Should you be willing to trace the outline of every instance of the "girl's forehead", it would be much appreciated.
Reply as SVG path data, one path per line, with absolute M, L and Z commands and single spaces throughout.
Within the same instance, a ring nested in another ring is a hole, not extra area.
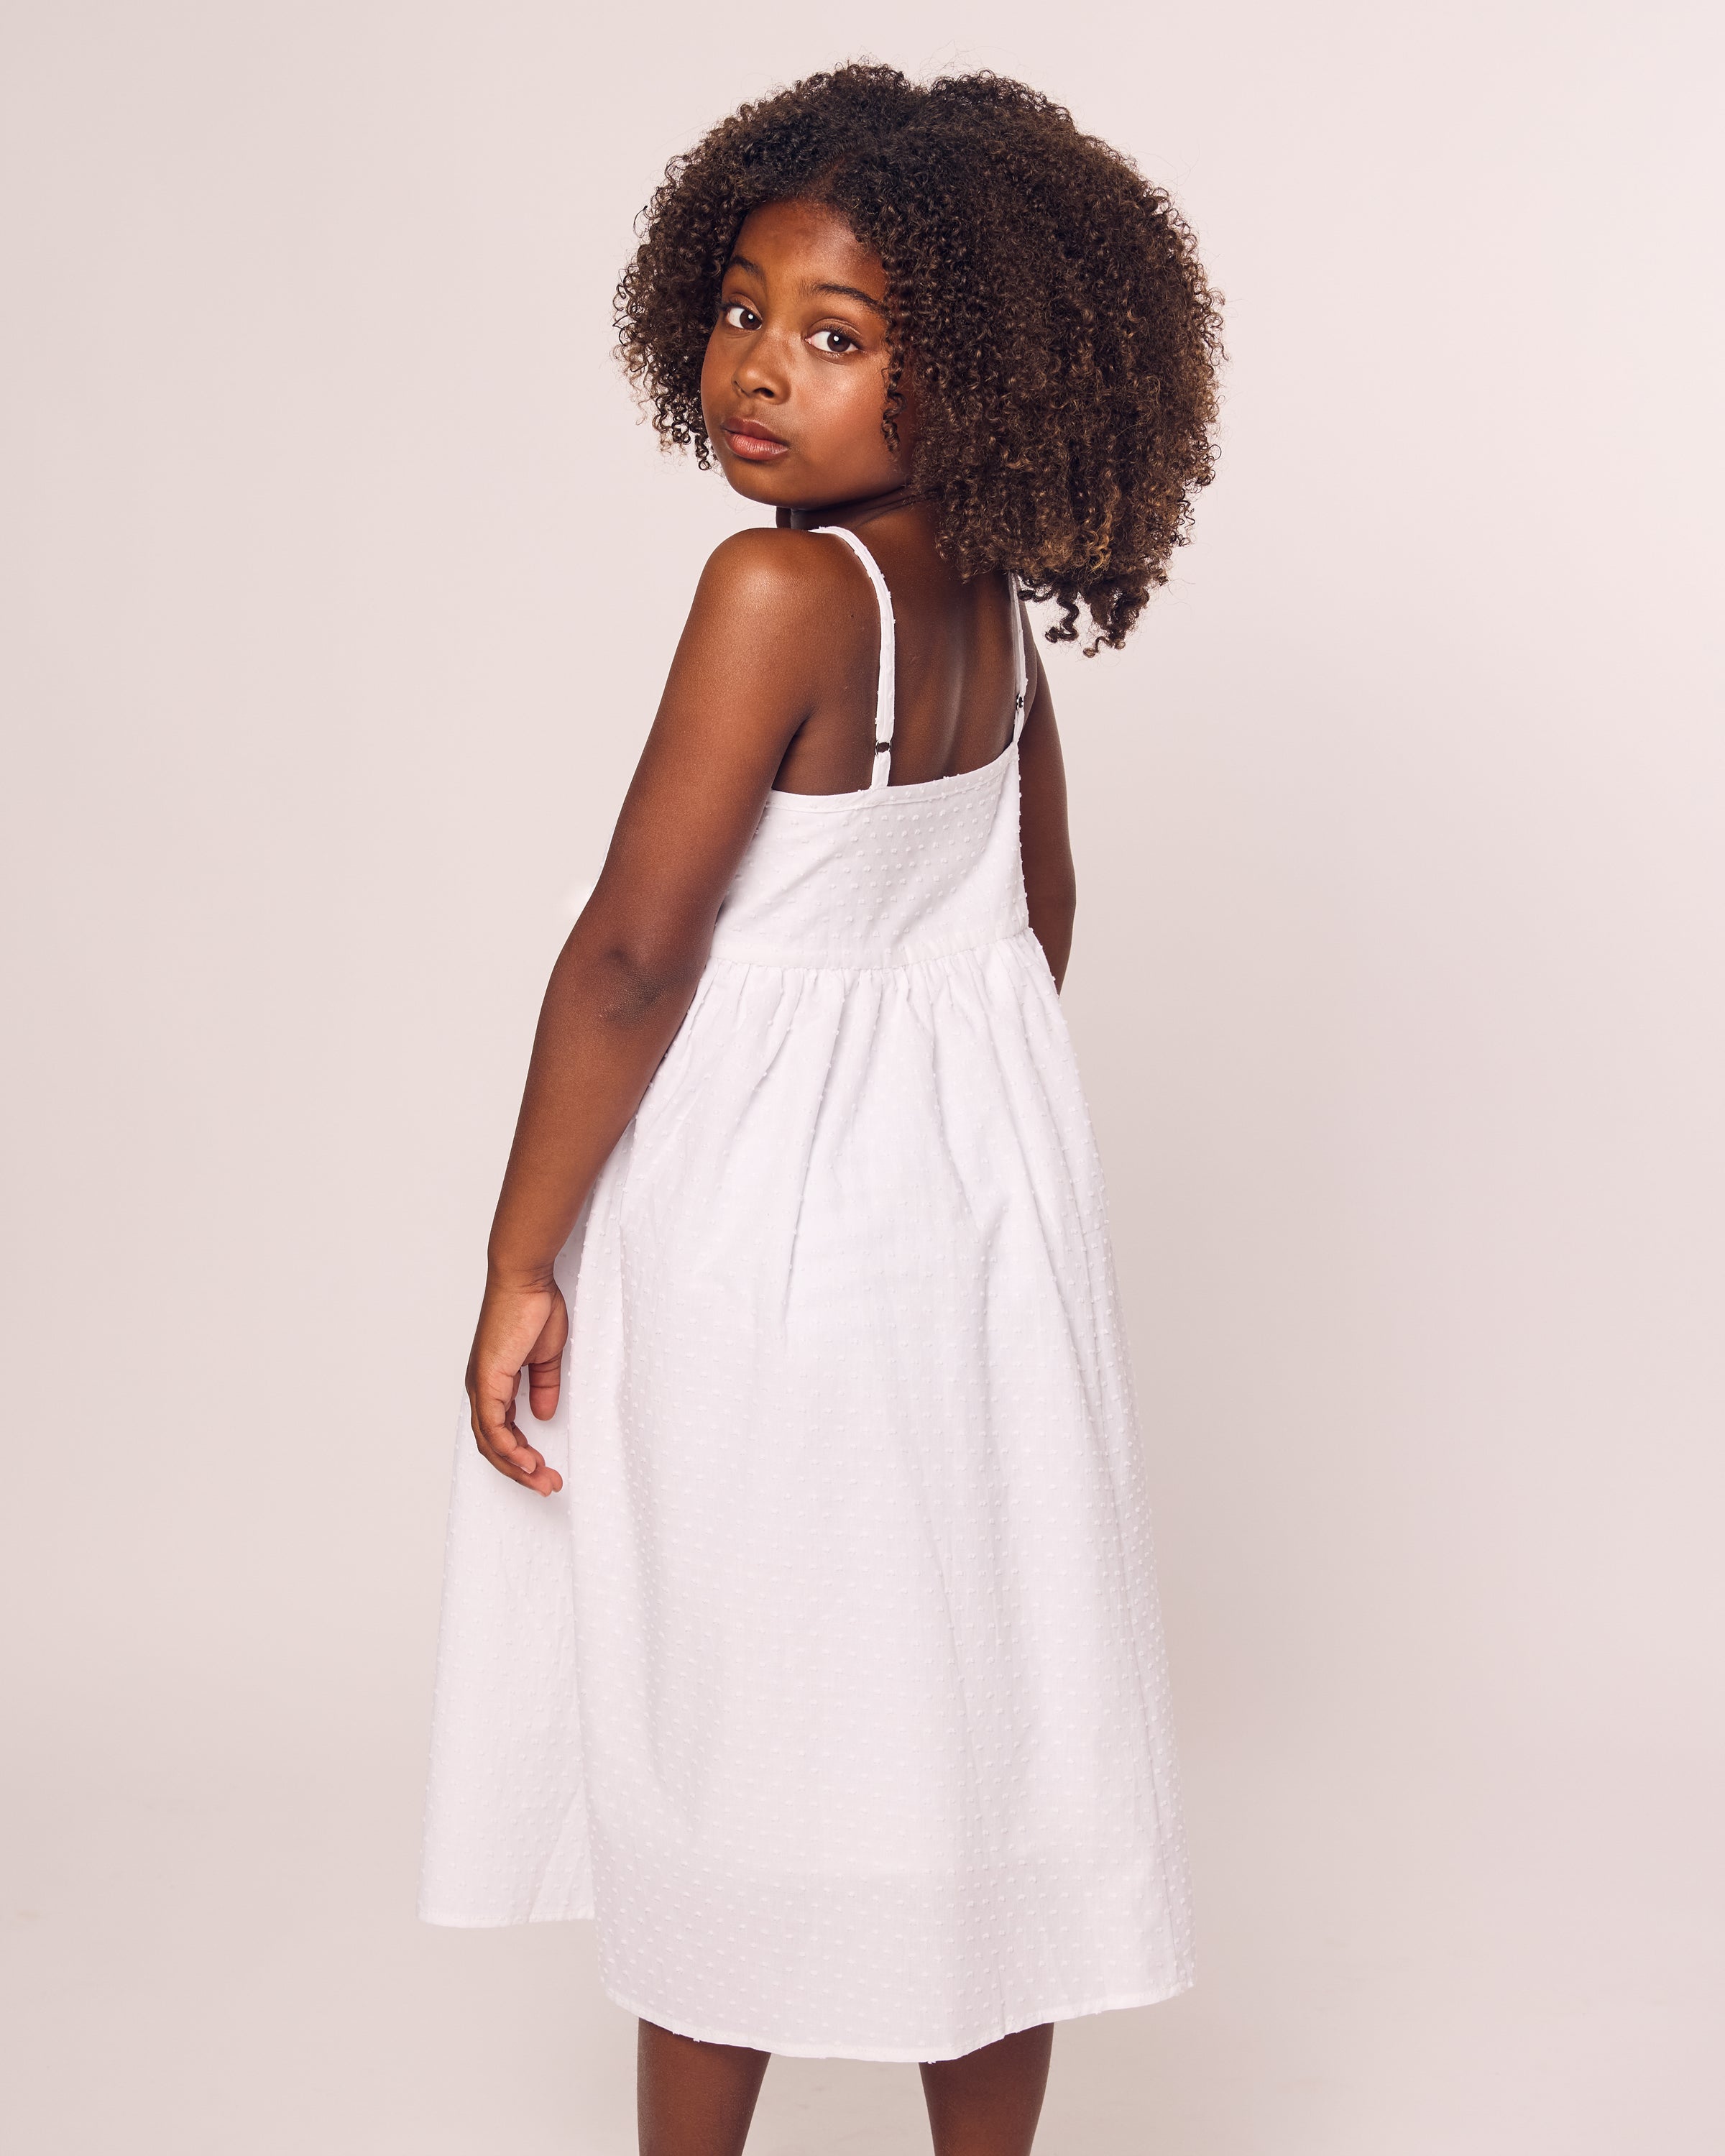
M 788 198 L 762 205 L 747 216 L 732 247 L 732 261 L 749 266 L 771 279 L 812 283 L 838 280 L 885 300 L 886 278 L 878 254 L 858 238 L 843 216 L 825 204 Z

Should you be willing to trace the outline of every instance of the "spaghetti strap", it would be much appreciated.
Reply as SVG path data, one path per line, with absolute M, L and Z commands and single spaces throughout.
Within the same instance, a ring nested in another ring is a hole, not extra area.
M 1005 572 L 1008 591 L 1014 680 L 1014 701 L 1009 742 L 1018 740 L 1024 714 L 1028 687 L 1028 671 L 1021 607 L 1015 574 L 1009 571 Z
M 888 784 L 896 712 L 896 624 L 890 591 L 878 564 L 856 533 L 836 525 L 820 528 L 824 534 L 842 540 L 860 562 L 875 593 L 880 617 L 880 651 L 875 730 L 875 752 L 869 785 L 870 790 Z M 1014 701 L 1008 745 L 1017 741 L 1023 724 L 1028 690 L 1028 667 L 1016 576 L 1006 571 L 1014 675 Z
M 841 540 L 854 552 L 865 570 L 875 591 L 880 613 L 880 645 L 873 766 L 869 783 L 871 789 L 888 783 L 896 709 L 896 629 L 891 595 L 879 566 L 859 537 L 847 528 L 836 525 L 820 528 L 824 534 Z

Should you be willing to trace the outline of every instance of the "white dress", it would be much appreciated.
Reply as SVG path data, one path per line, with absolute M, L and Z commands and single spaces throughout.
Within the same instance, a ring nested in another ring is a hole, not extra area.
M 870 572 L 883 613 L 873 783 L 839 796 L 773 792 L 718 916 L 709 960 L 685 1019 L 594 1188 L 558 1265 L 572 1325 L 559 1413 L 531 1430 L 565 1483 L 549 1500 L 512 1485 L 481 1460 L 462 1419 L 449 1532 L 420 1915 L 459 1926 L 596 1917 L 601 1982 L 619 2005 L 675 2032 L 786 2054 L 911 2061 L 956 2056 L 1035 2023 L 1162 1999 L 1190 1984 L 1190 1918 L 1142 1452 L 1096 1147 L 1060 1002 L 1027 913 L 1019 850 L 1019 734 L 990 765 L 950 778 L 889 786 L 894 643 L 887 588 L 862 543 L 838 530 Z M 1025 677 L 1017 599 L 1011 607 L 1021 714 Z

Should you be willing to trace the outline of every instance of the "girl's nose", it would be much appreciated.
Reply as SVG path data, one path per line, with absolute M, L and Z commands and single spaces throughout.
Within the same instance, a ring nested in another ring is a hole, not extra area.
M 773 364 L 770 349 L 763 338 L 757 341 L 741 361 L 733 377 L 736 388 L 742 394 L 782 401 L 787 391 L 783 371 Z

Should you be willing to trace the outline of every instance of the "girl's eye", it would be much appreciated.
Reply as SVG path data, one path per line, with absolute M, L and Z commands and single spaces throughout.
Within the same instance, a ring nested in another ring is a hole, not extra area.
M 841 356 L 844 352 L 861 348 L 857 341 L 844 331 L 835 328 L 825 328 L 814 333 L 814 342 L 818 351 L 829 356 Z
M 751 331 L 762 326 L 761 319 L 741 300 L 721 303 L 721 319 L 727 326 L 735 329 Z

